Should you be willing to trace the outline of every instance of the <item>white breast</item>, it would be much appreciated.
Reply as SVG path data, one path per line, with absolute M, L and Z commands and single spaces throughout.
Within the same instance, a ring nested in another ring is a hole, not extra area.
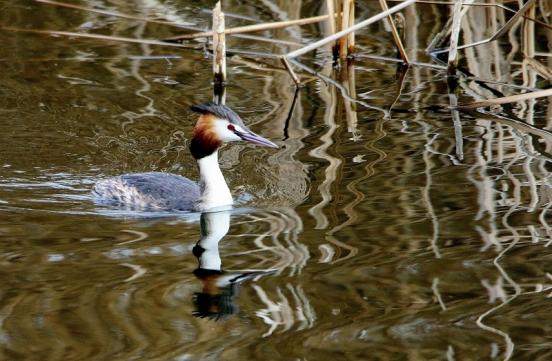
M 197 206 L 197 210 L 202 211 L 227 208 L 232 205 L 233 201 L 231 194 L 224 177 L 220 169 L 218 161 L 218 152 L 215 151 L 213 154 L 202 158 L 197 161 L 198 163 L 200 175 L 200 179 L 199 183 L 201 195 Z

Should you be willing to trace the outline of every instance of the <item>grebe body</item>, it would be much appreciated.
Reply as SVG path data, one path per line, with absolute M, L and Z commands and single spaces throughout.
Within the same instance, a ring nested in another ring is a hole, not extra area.
M 193 111 L 201 113 L 195 126 L 190 146 L 190 150 L 198 165 L 199 171 L 199 183 L 194 182 L 187 178 L 174 174 L 159 172 L 136 173 L 123 175 L 110 178 L 97 182 L 92 192 L 95 202 L 101 204 L 122 207 L 133 210 L 156 211 L 202 211 L 219 210 L 231 207 L 233 202 L 231 194 L 218 164 L 218 149 L 226 142 L 245 141 L 257 145 L 278 148 L 275 144 L 249 130 L 238 115 L 227 106 L 213 103 L 207 103 L 191 107 Z

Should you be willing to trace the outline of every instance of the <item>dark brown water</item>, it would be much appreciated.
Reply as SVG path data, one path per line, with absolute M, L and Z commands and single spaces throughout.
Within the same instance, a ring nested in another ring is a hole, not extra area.
M 364 104 L 352 104 L 334 84 L 314 77 L 296 95 L 290 78 L 278 63 L 235 57 L 228 61 L 229 82 L 227 101 L 254 130 L 280 144 L 279 151 L 234 144 L 221 151 L 221 166 L 239 203 L 236 211 L 205 223 L 208 235 L 230 222 L 230 229 L 217 246 L 226 274 L 194 275 L 199 262 L 191 251 L 200 237 L 199 215 L 169 215 L 135 214 L 94 206 L 88 194 L 94 182 L 106 176 L 150 170 L 174 172 L 194 179 L 198 176 L 187 146 L 195 118 L 188 106 L 211 99 L 211 64 L 201 51 L 58 37 L 0 30 L 0 360 L 399 360 L 551 359 L 552 228 L 548 210 L 551 203 L 551 138 L 546 133 L 528 134 L 525 128 L 493 115 L 451 113 L 448 104 L 517 93 L 519 88 L 464 78 L 450 95 L 443 69 L 419 66 L 409 68 L 402 83 L 395 63 L 359 57 L 352 67 L 337 75 L 323 51 L 304 56 L 304 63 L 343 85 L 355 78 L 357 98 Z M 23 1 L 0 1 L 0 26 L 90 32 L 130 37 L 157 38 L 174 34 L 170 28 Z M 462 63 L 475 77 L 540 89 L 549 84 L 519 60 L 517 50 L 502 42 L 472 49 Z M 162 15 L 206 27 L 209 15 L 200 10 L 214 4 L 178 1 L 99 1 L 79 3 L 151 17 Z M 407 44 L 411 58 L 430 63 L 423 50 L 446 20 L 447 8 L 419 4 L 407 10 Z M 258 1 L 241 4 L 224 3 L 229 11 L 267 22 L 325 13 L 319 2 Z M 545 129 L 552 126 L 550 100 L 540 99 L 514 105 L 498 113 Z M 380 24 L 357 35 L 361 54 L 395 56 L 388 34 Z M 313 25 L 263 34 L 294 42 L 310 42 L 325 33 L 322 26 Z M 278 53 L 297 48 L 229 38 L 229 48 Z M 479 9 L 462 40 L 475 41 L 487 34 L 475 25 L 487 10 Z M 377 4 L 360 2 L 356 17 L 365 18 L 377 11 Z M 232 27 L 248 21 L 228 18 Z M 536 51 L 547 51 L 541 37 Z

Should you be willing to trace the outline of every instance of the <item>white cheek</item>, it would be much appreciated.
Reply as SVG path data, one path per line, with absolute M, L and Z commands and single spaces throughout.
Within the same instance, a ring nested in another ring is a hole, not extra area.
M 233 132 L 228 129 L 228 125 L 230 124 L 227 120 L 217 119 L 214 129 L 220 140 L 224 142 L 228 142 L 239 141 L 242 139 Z

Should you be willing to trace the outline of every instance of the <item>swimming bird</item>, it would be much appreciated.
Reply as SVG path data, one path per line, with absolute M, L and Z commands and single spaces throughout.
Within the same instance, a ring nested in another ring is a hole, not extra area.
M 190 145 L 190 150 L 197 163 L 199 170 L 199 184 L 179 175 L 162 172 L 152 172 L 127 174 L 102 180 L 96 183 L 92 192 L 93 198 L 96 203 L 122 207 L 133 210 L 156 211 L 196 211 L 201 212 L 225 209 L 231 207 L 233 201 L 232 196 L 218 163 L 218 150 L 224 143 L 242 141 L 261 146 L 279 148 L 276 144 L 248 129 L 238 114 L 225 105 L 210 102 L 190 107 L 192 111 L 199 113 L 199 118 L 194 128 Z

